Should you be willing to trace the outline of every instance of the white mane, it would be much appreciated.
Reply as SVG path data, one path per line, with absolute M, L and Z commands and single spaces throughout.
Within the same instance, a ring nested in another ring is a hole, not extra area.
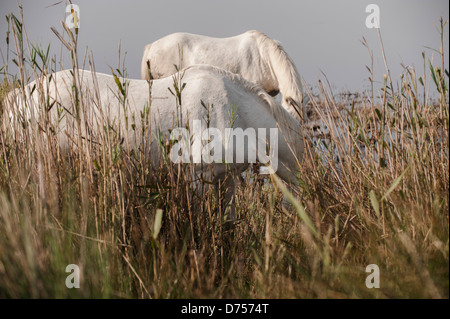
M 264 34 L 256 30 L 250 31 L 249 32 L 254 34 L 258 42 L 261 55 L 272 64 L 273 72 L 274 72 L 284 99 L 293 99 L 287 103 L 295 103 L 294 107 L 296 108 L 298 112 L 302 112 L 302 106 L 307 103 L 305 101 L 300 76 L 292 60 L 279 42 L 270 38 Z
M 261 101 L 261 105 L 267 108 L 277 121 L 281 121 L 292 129 L 296 130 L 297 127 L 300 131 L 300 123 L 288 112 L 273 98 L 259 85 L 254 83 L 247 80 L 239 74 L 233 73 L 223 69 L 214 66 L 208 65 L 192 65 L 182 70 L 184 72 L 191 69 L 196 70 L 203 70 L 207 72 L 213 72 L 220 76 L 238 84 L 243 88 L 253 94 L 259 97 Z

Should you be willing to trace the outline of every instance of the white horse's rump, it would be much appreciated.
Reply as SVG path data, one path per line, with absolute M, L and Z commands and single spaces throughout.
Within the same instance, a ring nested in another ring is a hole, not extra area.
M 236 36 L 227 38 L 216 38 L 186 33 L 175 33 L 164 37 L 146 46 L 141 64 L 141 79 L 149 79 L 149 75 L 156 79 L 168 76 L 176 72 L 174 66 L 180 63 L 179 49 L 182 49 L 183 57 L 180 69 L 195 64 L 209 64 L 240 75 L 248 81 L 259 84 L 264 90 L 273 96 L 280 92 L 282 96 L 282 106 L 293 116 L 299 120 L 302 116 L 308 99 L 303 93 L 300 77 L 293 62 L 278 42 L 271 39 L 259 31 L 249 31 Z M 148 67 L 148 61 L 150 65 L 150 71 Z
M 147 154 L 154 163 L 158 161 L 158 144 L 154 136 L 161 134 L 167 139 L 174 127 L 193 127 L 193 120 L 202 120 L 202 130 L 206 129 L 205 120 L 208 116 L 208 112 L 204 105 L 214 105 L 213 112 L 209 112 L 209 127 L 214 127 L 221 131 L 223 137 L 226 129 L 231 127 L 244 129 L 254 128 L 257 133 L 259 128 L 279 128 L 278 141 L 278 165 L 277 174 L 287 182 L 296 184 L 295 172 L 303 151 L 303 140 L 300 125 L 260 87 L 245 80 L 241 76 L 210 66 L 202 65 L 185 68 L 182 80 L 186 85 L 182 93 L 182 104 L 181 111 L 176 106 L 175 99 L 168 89 L 173 83 L 172 77 L 152 81 L 151 105 L 149 113 L 149 86 L 146 80 L 128 80 L 126 107 L 118 98 L 118 88 L 114 78 L 109 75 L 80 70 L 81 95 L 80 99 L 85 108 L 80 112 L 81 122 L 81 135 L 84 141 L 100 145 L 106 142 L 105 130 L 112 126 L 125 146 Z M 23 131 L 24 123 L 32 123 L 36 120 L 44 134 L 56 134 L 62 149 L 68 149 L 71 143 L 76 142 L 79 134 L 74 116 L 75 113 L 71 70 L 54 73 L 49 85 L 45 84 L 48 79 L 41 79 L 45 93 L 48 85 L 49 93 L 42 98 L 35 88 L 28 103 L 31 107 L 25 107 L 19 90 L 12 91 L 6 98 L 6 107 L 3 119 L 4 126 Z M 248 156 L 243 163 L 214 163 L 212 181 L 216 183 L 224 178 L 230 167 L 235 174 L 239 174 L 249 166 Z M 41 119 L 48 116 L 52 126 L 51 130 L 46 130 Z M 48 112 L 43 111 L 42 102 L 48 100 L 51 107 Z M 36 82 L 26 85 L 26 91 L 31 92 Z M 231 110 L 233 105 L 237 105 L 233 119 L 231 119 Z M 196 165 L 196 173 L 200 174 L 202 165 Z M 151 121 L 151 133 L 149 128 L 147 119 Z M 17 136 L 21 136 L 20 132 L 12 131 Z M 264 138 L 269 139 L 268 133 Z M 150 114 L 146 119 L 145 114 Z

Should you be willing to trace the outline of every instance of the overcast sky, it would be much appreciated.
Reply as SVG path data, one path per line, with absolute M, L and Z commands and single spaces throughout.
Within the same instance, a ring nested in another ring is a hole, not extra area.
M 347 89 L 351 91 L 360 91 L 369 88 L 368 72 L 365 66 L 370 63 L 368 51 L 360 42 L 364 36 L 374 53 L 375 65 L 375 79 L 381 81 L 385 72 L 376 29 L 368 29 L 365 24 L 368 15 L 365 11 L 367 5 L 373 3 L 380 7 L 381 32 L 393 80 L 398 79 L 402 71 L 400 63 L 415 66 L 422 74 L 423 65 L 421 53 L 425 51 L 430 58 L 433 51 L 425 47 L 439 48 L 439 35 L 435 28 L 441 16 L 448 20 L 449 0 L 368 0 L 325 1 L 261 0 L 145 0 L 118 1 L 114 0 L 72 0 L 80 9 L 79 53 L 82 57 L 86 49 L 93 52 L 97 72 L 110 73 L 109 65 L 117 68 L 119 39 L 121 41 L 122 53 L 127 52 L 125 64 L 130 78 L 139 78 L 141 60 L 144 46 L 167 34 L 181 31 L 217 37 L 229 37 L 252 29 L 256 29 L 281 42 L 287 52 L 291 56 L 301 75 L 312 87 L 324 73 L 336 91 Z M 52 52 L 59 60 L 61 53 L 61 44 L 51 30 L 52 25 L 62 33 L 61 20 L 65 20 L 66 1 L 50 7 L 61 0 L 18 0 L 23 5 L 25 26 L 30 43 L 46 46 L 51 42 Z M 0 0 L 0 67 L 5 64 L 7 23 L 4 16 L 10 12 L 18 15 L 17 0 Z M 67 50 L 63 51 L 66 67 L 70 67 Z M 448 58 L 448 30 L 447 26 L 445 52 Z

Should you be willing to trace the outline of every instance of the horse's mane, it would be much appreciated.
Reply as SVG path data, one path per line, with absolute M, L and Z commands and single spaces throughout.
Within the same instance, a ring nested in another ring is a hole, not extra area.
M 260 31 L 255 30 L 247 32 L 254 36 L 259 47 L 261 56 L 265 58 L 267 62 L 270 61 L 271 66 L 278 82 L 280 92 L 284 98 L 293 100 L 297 104 L 300 109 L 304 103 L 305 103 L 300 75 L 293 61 L 278 41 L 272 39 Z
M 236 74 L 226 70 L 210 65 L 192 65 L 185 68 L 182 72 L 186 71 L 190 69 L 201 69 L 206 70 L 209 72 L 213 72 L 229 80 L 238 84 L 246 90 L 256 95 L 269 112 L 274 115 L 277 122 L 283 121 L 284 124 L 288 124 L 292 128 L 299 127 L 300 123 L 290 114 L 271 96 L 259 85 L 249 81 L 244 78 L 239 74 Z

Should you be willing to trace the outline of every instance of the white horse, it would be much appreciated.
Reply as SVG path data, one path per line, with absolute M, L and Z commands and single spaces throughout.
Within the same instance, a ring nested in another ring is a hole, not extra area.
M 253 30 L 230 38 L 216 38 L 186 33 L 176 33 L 168 35 L 150 44 L 145 47 L 141 64 L 141 79 L 147 79 L 151 77 L 156 79 L 168 76 L 176 72 L 175 66 L 181 64 L 180 69 L 195 64 L 209 64 L 240 75 L 248 81 L 259 84 L 267 92 L 273 96 L 281 92 L 282 100 L 282 106 L 293 116 L 298 119 L 306 119 L 305 107 L 308 100 L 307 96 L 303 94 L 301 80 L 294 63 L 279 43 L 260 32 Z M 180 48 L 182 52 L 182 61 L 180 57 Z
M 127 95 L 125 100 L 121 98 L 116 80 L 125 81 L 109 75 L 79 70 L 79 81 L 81 88 L 79 95 L 80 105 L 84 105 L 79 113 L 81 120 L 81 135 L 86 142 L 98 144 L 107 143 L 104 133 L 106 128 L 113 126 L 124 146 L 146 153 L 155 162 L 159 160 L 157 136 L 162 135 L 169 140 L 174 127 L 193 128 L 196 120 L 201 122 L 202 129 L 207 129 L 205 119 L 209 119 L 209 128 L 215 128 L 225 136 L 227 128 L 254 129 L 259 139 L 269 140 L 269 134 L 261 135 L 259 129 L 279 128 L 279 133 L 276 141 L 278 149 L 278 166 L 275 173 L 288 183 L 297 184 L 295 173 L 304 148 L 302 134 L 299 123 L 271 97 L 258 86 L 245 80 L 239 75 L 207 65 L 190 66 L 175 76 L 182 77 L 182 82 L 186 84 L 182 93 L 181 107 L 177 107 L 174 96 L 167 89 L 173 85 L 173 78 L 169 77 L 149 82 L 145 80 L 125 80 Z M 53 73 L 49 84 L 45 84 L 50 80 L 44 77 L 25 86 L 28 102 L 24 104 L 22 92 L 17 89 L 7 95 L 3 120 L 3 125 L 19 137 L 23 127 L 32 127 L 32 123 L 38 123 L 42 134 L 55 134 L 63 150 L 68 149 L 72 143 L 76 143 L 79 133 L 75 118 L 74 96 L 72 88 L 73 78 L 71 69 Z M 244 171 L 251 162 L 246 152 L 243 163 L 217 161 L 213 163 L 212 182 L 216 184 L 225 178 L 227 172 L 231 169 L 236 176 Z M 234 198 L 234 180 L 229 183 L 228 201 Z M 196 174 L 200 174 L 206 165 L 194 164 Z M 224 154 L 229 141 L 222 139 L 221 146 Z M 44 116 L 48 118 L 51 126 L 44 125 L 42 120 Z M 213 106 L 213 112 L 209 112 L 205 106 Z M 235 219 L 234 208 L 229 219 Z M 149 83 L 152 85 L 150 96 Z

